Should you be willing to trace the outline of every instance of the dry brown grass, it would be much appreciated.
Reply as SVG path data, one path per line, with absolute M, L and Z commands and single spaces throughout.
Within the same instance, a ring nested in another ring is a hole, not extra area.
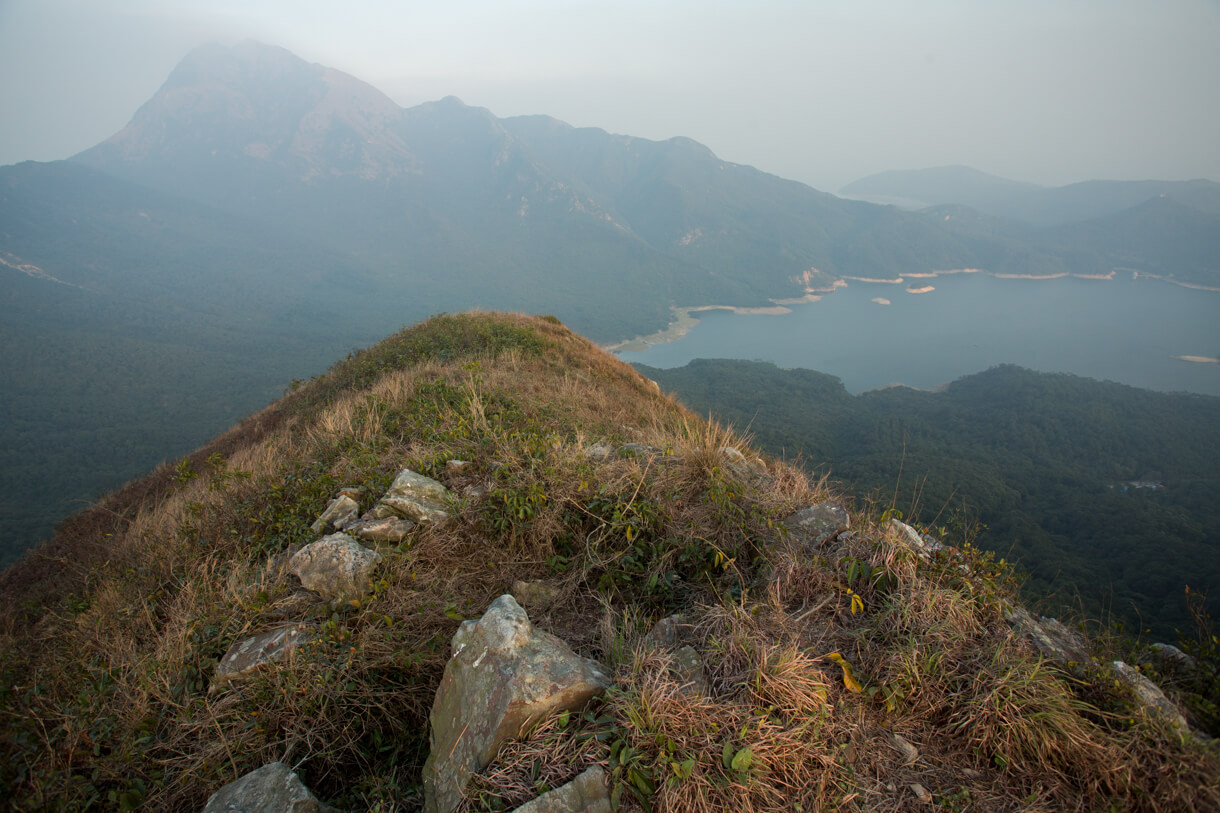
M 830 496 L 825 484 L 782 462 L 758 459 L 742 434 L 692 415 L 625 366 L 553 322 L 514 315 L 442 317 L 343 363 L 189 457 L 195 480 L 167 465 L 66 524 L 57 539 L 0 578 L 0 708 L 5 716 L 3 776 L 18 810 L 120 806 L 125 800 L 155 810 L 197 810 L 215 787 L 270 760 L 288 760 L 319 793 L 356 809 L 413 809 L 425 747 L 426 719 L 455 628 L 518 580 L 545 579 L 560 592 L 555 606 L 531 614 L 536 623 L 617 670 L 620 684 L 592 716 L 548 721 L 477 781 L 470 799 L 515 804 L 597 762 L 608 767 L 626 804 L 651 781 L 650 805 L 659 810 L 925 809 L 909 788 L 920 782 L 948 809 L 1205 809 L 1217 799 L 1216 758 L 1146 725 L 1107 717 L 1080 703 L 1072 685 L 1010 637 L 986 585 L 943 562 L 925 563 L 859 515 L 856 532 L 813 552 L 800 550 L 778 525 L 784 515 Z M 296 602 L 297 581 L 282 568 L 285 551 L 312 538 L 307 526 L 339 486 L 359 486 L 366 507 L 404 465 L 440 478 L 456 494 L 454 520 L 385 550 L 373 593 L 358 607 Z M 267 669 L 209 694 L 210 671 L 231 642 L 280 623 L 290 606 L 314 635 L 285 668 Z M 668 654 L 637 646 L 654 621 L 678 609 L 688 618 L 690 642 L 703 656 L 711 693 L 682 693 Z M 650 444 L 665 453 L 591 461 L 585 450 L 594 442 Z M 892 743 L 890 731 L 919 744 L 921 757 L 909 765 Z M 849 661 L 866 691 L 849 691 L 832 651 Z M 744 468 L 723 447 L 734 447 L 751 459 Z M 444 468 L 454 458 L 471 461 L 460 473 Z

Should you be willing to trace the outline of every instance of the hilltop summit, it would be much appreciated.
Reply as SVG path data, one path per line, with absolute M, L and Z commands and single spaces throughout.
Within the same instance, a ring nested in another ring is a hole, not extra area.
M 0 774 L 15 808 L 196 810 L 234 804 L 261 782 L 347 810 L 503 810 L 597 797 L 600 801 L 543 809 L 768 810 L 953 808 L 983 810 L 1203 810 L 1220 806 L 1220 762 L 1175 706 L 1143 675 L 1066 625 L 1032 616 L 1014 603 L 1009 570 L 962 539 L 933 539 L 898 521 L 853 509 L 786 462 L 760 457 L 745 437 L 694 416 L 648 381 L 550 317 L 465 314 L 433 318 L 348 358 L 196 451 L 105 498 L 62 526 L 56 538 L 0 577 L 0 705 L 5 713 Z M 573 691 L 550 706 L 541 700 L 570 677 Z

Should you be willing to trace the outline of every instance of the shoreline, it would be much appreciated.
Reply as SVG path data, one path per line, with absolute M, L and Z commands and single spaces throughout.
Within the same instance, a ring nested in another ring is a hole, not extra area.
M 743 315 L 784 315 L 793 312 L 789 306 L 815 303 L 823 300 L 825 295 L 848 285 L 848 280 L 869 284 L 901 284 L 910 278 L 922 280 L 961 274 L 983 274 L 999 279 L 1023 279 L 1041 281 L 1069 278 L 1103 281 L 1113 281 L 1118 271 L 1132 271 L 1132 281 L 1143 277 L 1173 284 L 1184 288 L 1220 293 L 1220 288 L 1181 281 L 1124 267 L 1116 267 L 1104 274 L 1076 274 L 1069 272 L 1041 275 L 993 272 L 977 268 L 949 269 L 906 273 L 894 279 L 888 279 L 848 276 L 835 280 L 830 286 L 806 287 L 804 296 L 770 299 L 772 306 L 740 306 L 724 305 L 670 306 L 674 317 L 664 329 L 606 345 L 600 345 L 601 349 L 614 354 L 622 352 L 642 352 L 650 347 L 680 340 L 701 321 L 693 314 L 715 310 L 724 310 Z M 1197 356 L 1174 356 L 1173 359 L 1201 363 L 1220 363 L 1220 359 Z M 933 286 L 925 284 L 914 288 L 908 287 L 905 292 L 912 294 L 926 294 L 936 290 Z M 880 304 L 891 305 L 889 300 L 879 297 L 872 300 Z

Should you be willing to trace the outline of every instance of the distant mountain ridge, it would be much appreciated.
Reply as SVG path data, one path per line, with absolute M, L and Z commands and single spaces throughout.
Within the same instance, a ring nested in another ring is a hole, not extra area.
M 1126 181 L 1092 180 L 1059 187 L 1046 187 L 1004 179 L 962 165 L 915 170 L 887 171 L 859 179 L 840 190 L 846 196 L 879 203 L 892 203 L 914 208 L 955 204 L 969 207 L 991 216 L 1024 221 L 1036 226 L 1057 226 L 1115 215 L 1158 197 L 1170 197 L 1186 206 L 1207 214 L 1220 216 L 1220 183 L 1199 179 L 1187 181 Z
M 16 306 L 0 327 L 6 350 L 0 399 L 11 418 L 0 433 L 7 497 L 2 547 L 23 548 L 45 532 L 62 503 L 29 514 L 26 495 L 73 482 L 57 501 L 87 500 L 125 476 L 196 443 L 335 357 L 432 313 L 476 307 L 554 313 L 588 337 L 607 342 L 653 332 L 669 323 L 673 306 L 762 305 L 827 286 L 844 275 L 892 278 L 910 272 L 971 267 L 1018 274 L 1105 273 L 1117 264 L 1213 286 L 1220 270 L 1208 264 L 1212 216 L 1191 206 L 1170 241 L 1160 239 L 1157 220 L 1174 217 L 1169 208 L 1138 213 L 1138 225 L 1089 221 L 1088 230 L 1055 232 L 972 213 L 910 212 L 844 199 L 725 160 L 688 138 L 653 141 L 571 126 L 545 116 L 501 118 L 451 97 L 405 109 L 362 81 L 274 47 L 248 42 L 195 49 L 119 133 L 68 161 L 0 166 L 0 288 Z M 81 463 L 104 455 L 113 469 L 103 477 Z

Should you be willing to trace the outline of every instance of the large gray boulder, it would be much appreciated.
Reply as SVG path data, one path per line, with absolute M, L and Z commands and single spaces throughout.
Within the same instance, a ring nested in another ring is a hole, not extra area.
M 452 497 L 450 491 L 440 482 L 405 468 L 399 473 L 387 492 L 368 514 L 367 518 L 382 519 L 398 516 L 407 518 L 420 523 L 442 523 L 451 517 L 445 503 Z
M 362 545 L 346 533 L 337 533 L 325 537 L 306 546 L 292 556 L 289 562 L 289 570 L 297 575 L 304 587 L 330 599 L 350 599 L 364 597 L 370 590 L 372 573 L 382 558 L 380 554 Z
M 430 717 L 430 754 L 423 770 L 426 813 L 449 813 L 459 807 L 463 790 L 473 773 L 487 766 L 504 741 L 521 737 L 537 722 L 551 713 L 582 708 L 594 697 L 603 693 L 612 684 L 604 669 L 596 662 L 577 656 L 559 638 L 534 628 L 526 613 L 510 594 L 497 598 L 478 621 L 464 621 L 452 640 L 452 655 L 439 686 Z
M 554 790 L 550 791 L 515 809 L 515 813 L 612 813 L 613 809 L 604 769 L 596 764 L 580 774 L 570 782 Z
M 814 548 L 834 538 L 844 531 L 850 528 L 850 518 L 846 508 L 840 501 L 826 501 L 801 509 L 783 520 L 789 534 L 789 538 L 796 541 L 806 549 Z
M 215 692 L 222 688 L 233 678 L 246 674 L 264 665 L 287 660 L 296 649 L 308 640 L 308 630 L 304 625 L 292 624 L 279 627 L 234 643 L 222 658 L 216 668 L 211 685 L 210 691 Z
M 274 762 L 255 770 L 224 786 L 210 797 L 202 813 L 338 813 L 337 809 L 320 802 L 284 763 Z

